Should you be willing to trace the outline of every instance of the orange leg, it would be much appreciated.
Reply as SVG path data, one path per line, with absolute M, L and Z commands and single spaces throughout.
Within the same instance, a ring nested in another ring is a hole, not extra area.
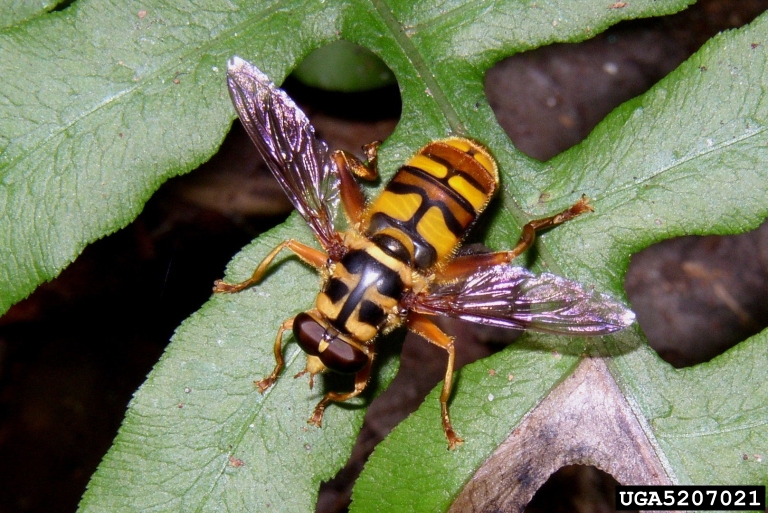
M 283 323 L 278 331 L 278 332 L 274 346 L 274 354 L 276 362 L 276 365 L 272 373 L 267 377 L 255 383 L 261 394 L 275 382 L 284 365 L 284 361 L 282 353 L 282 339 L 284 332 L 293 329 L 294 318 L 290 318 Z
M 580 200 L 568 209 L 553 216 L 531 221 L 524 226 L 519 241 L 512 250 L 492 253 L 467 255 L 454 258 L 441 270 L 435 274 L 439 281 L 451 280 L 473 272 L 479 268 L 504 264 L 508 264 L 532 246 L 535 240 L 536 232 L 559 225 L 584 213 L 594 211 L 585 195 Z
M 366 366 L 355 375 L 355 383 L 353 391 L 344 393 L 331 392 L 327 393 L 317 405 L 312 416 L 307 422 L 321 428 L 324 411 L 330 402 L 343 402 L 356 396 L 363 392 L 367 386 L 370 376 L 373 359 L 373 352 L 368 354 L 369 359 Z
M 457 435 L 451 425 L 447 403 L 451 394 L 453 373 L 455 358 L 455 351 L 453 338 L 448 336 L 427 317 L 421 314 L 411 312 L 408 317 L 407 322 L 407 327 L 424 338 L 431 343 L 446 350 L 448 354 L 448 359 L 442 392 L 440 398 L 442 422 L 445 434 L 448 440 L 449 449 L 453 449 L 458 445 L 462 444 L 464 440 Z
M 353 175 L 369 181 L 376 179 L 378 175 L 376 168 L 377 162 L 377 152 L 380 142 L 374 142 L 363 147 L 369 162 L 365 163 L 349 152 L 343 151 L 334 151 L 331 156 L 336 164 L 340 177 L 340 190 L 342 203 L 346 213 L 352 222 L 356 225 L 361 219 L 367 203 L 359 185 L 355 180 Z
M 328 260 L 328 256 L 323 252 L 291 239 L 281 243 L 271 251 L 263 261 L 259 265 L 249 279 L 237 284 L 231 284 L 218 280 L 215 281 L 213 289 L 214 293 L 231 293 L 238 292 L 259 282 L 272 261 L 282 249 L 287 248 L 295 253 L 303 261 L 316 268 L 320 268 L 326 264 Z

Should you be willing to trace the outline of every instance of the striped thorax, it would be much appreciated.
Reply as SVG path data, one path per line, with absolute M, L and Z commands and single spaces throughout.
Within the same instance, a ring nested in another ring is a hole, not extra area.
M 404 292 L 412 288 L 412 272 L 409 266 L 395 255 L 368 239 L 353 233 L 346 233 L 345 243 L 349 249 L 345 256 L 338 262 L 332 264 L 329 269 L 329 276 L 316 301 L 317 310 L 326 317 L 332 326 L 343 334 L 348 335 L 360 342 L 365 343 L 372 340 L 380 331 L 389 331 L 401 323 L 398 305 Z

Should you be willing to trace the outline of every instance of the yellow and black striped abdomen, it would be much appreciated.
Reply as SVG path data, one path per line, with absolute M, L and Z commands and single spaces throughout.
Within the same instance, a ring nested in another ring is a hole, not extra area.
M 413 266 L 418 269 L 429 269 L 447 260 L 461 241 L 467 230 L 486 206 L 499 183 L 496 163 L 487 150 L 475 142 L 461 138 L 451 138 L 428 143 L 398 171 L 382 193 L 369 207 L 365 219 L 367 223 L 366 234 L 382 248 L 404 256 L 408 253 Z

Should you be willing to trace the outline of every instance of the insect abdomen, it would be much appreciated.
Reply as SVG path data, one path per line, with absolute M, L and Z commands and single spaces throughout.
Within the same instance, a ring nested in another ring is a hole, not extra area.
M 470 140 L 461 138 L 452 138 L 432 142 L 426 145 L 398 171 L 382 193 L 371 205 L 366 214 L 367 227 L 366 234 L 374 240 L 383 236 L 394 239 L 411 254 L 412 265 L 419 269 L 428 269 L 445 261 L 450 257 L 468 229 L 484 209 L 495 191 L 498 181 L 497 165 L 485 148 Z

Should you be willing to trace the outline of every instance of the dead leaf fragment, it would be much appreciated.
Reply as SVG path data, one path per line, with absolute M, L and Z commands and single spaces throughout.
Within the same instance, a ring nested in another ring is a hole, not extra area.
M 496 451 L 478 470 L 459 495 L 449 511 L 454 512 L 481 511 L 522 511 L 538 489 L 554 472 L 563 466 L 574 464 L 592 465 L 610 474 L 622 484 L 645 485 L 672 484 L 667 468 L 657 455 L 653 441 L 647 437 L 647 426 L 643 426 L 619 388 L 602 358 L 585 358 L 570 377 L 552 391 L 536 408 L 529 412 Z

